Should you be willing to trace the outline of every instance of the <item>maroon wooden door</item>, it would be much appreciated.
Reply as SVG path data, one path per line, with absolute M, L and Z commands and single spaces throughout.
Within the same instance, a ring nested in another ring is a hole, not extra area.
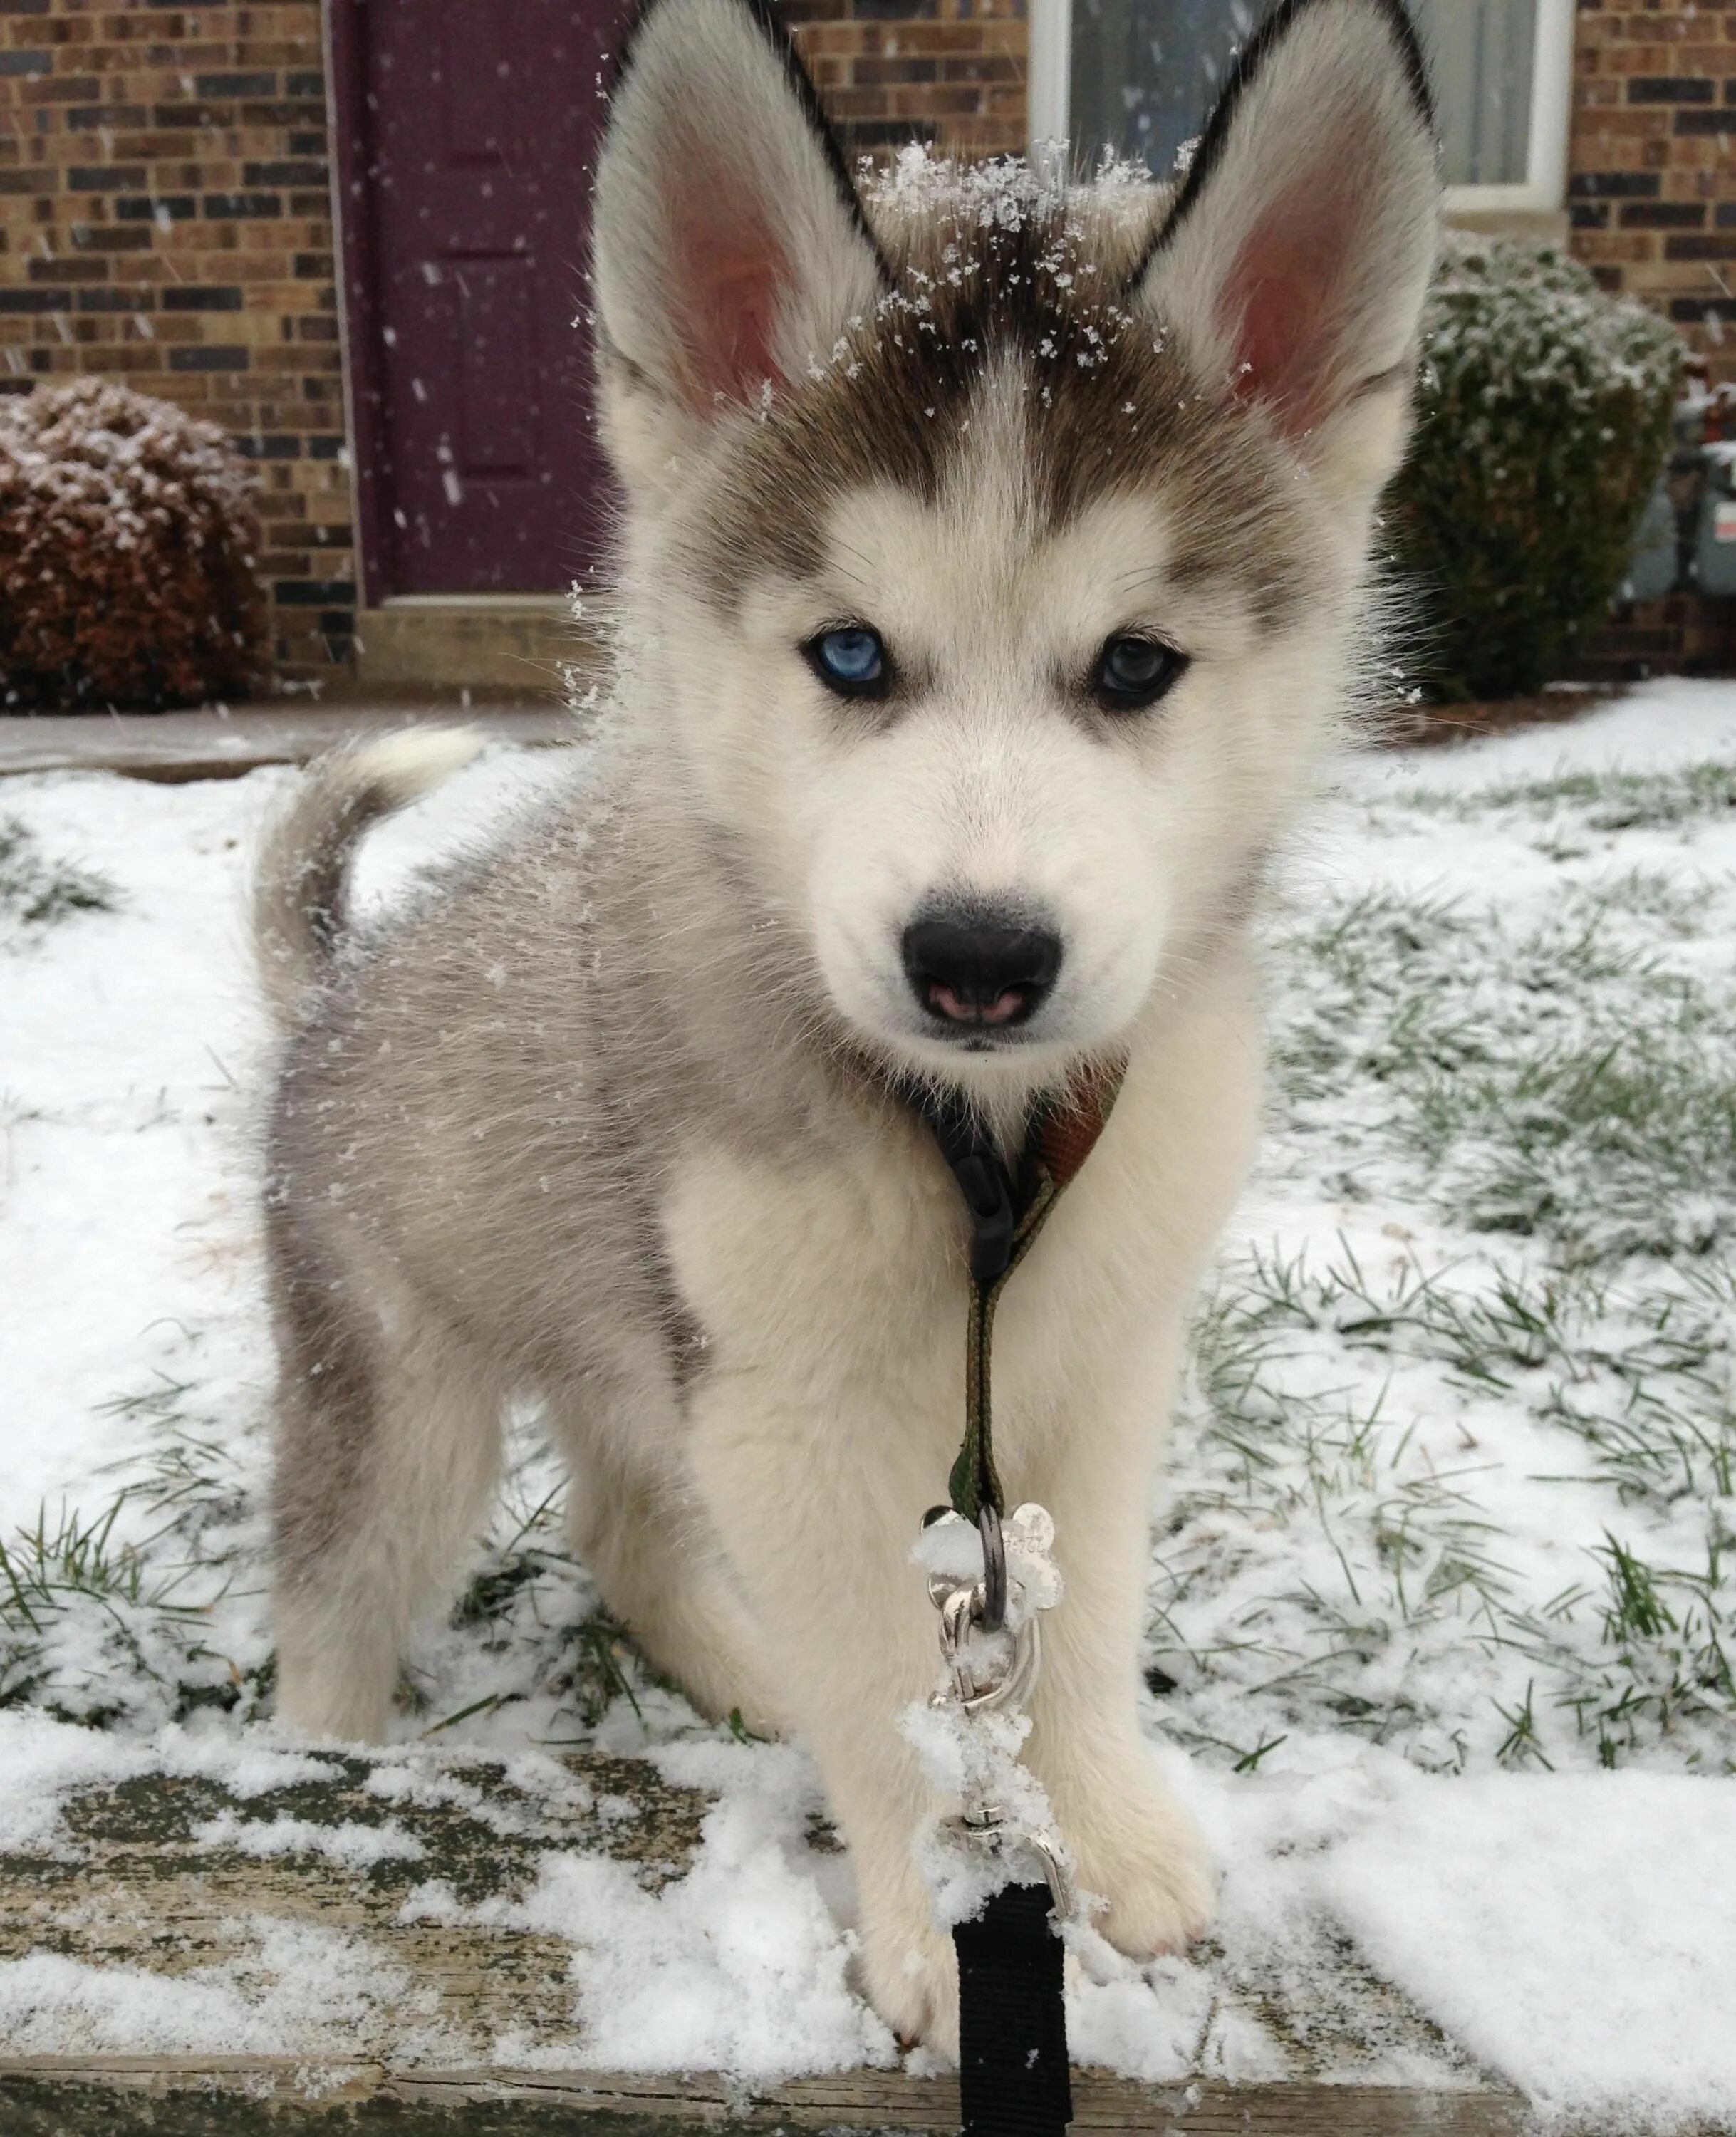
M 528 593 L 557 591 L 589 575 L 599 552 L 605 479 L 593 431 L 584 278 L 592 171 L 610 48 L 625 10 L 620 0 L 333 0 L 332 23 L 358 502 L 367 601 L 405 594 Z

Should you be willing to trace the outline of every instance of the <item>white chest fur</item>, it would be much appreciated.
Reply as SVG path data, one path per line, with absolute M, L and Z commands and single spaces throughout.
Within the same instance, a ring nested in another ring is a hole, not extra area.
M 926 1463 L 930 1497 L 938 1497 L 962 1427 L 965 1295 L 963 1221 L 953 1180 L 918 1134 L 844 1149 L 819 1166 L 694 1150 L 679 1166 L 664 1219 L 666 1244 L 682 1298 L 708 1334 L 709 1376 L 736 1395 L 750 1385 L 768 1406 L 806 1411 L 823 1445 L 828 1419 L 870 1429 L 882 1461 Z M 1004 1468 L 1050 1435 L 1067 1412 L 1114 1406 L 1159 1337 L 1164 1348 L 1242 1176 L 1257 1111 L 1257 1054 L 1252 1019 L 1239 986 L 1230 998 L 1202 1005 L 1135 1055 L 1115 1112 L 1097 1149 L 1004 1293 L 995 1326 L 994 1378 L 997 1443 Z

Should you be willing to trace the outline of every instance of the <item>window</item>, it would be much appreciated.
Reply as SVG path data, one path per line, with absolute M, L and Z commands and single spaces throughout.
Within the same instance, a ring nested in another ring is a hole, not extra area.
M 1030 0 L 1030 124 L 1033 141 L 1068 139 L 1086 156 L 1106 144 L 1166 175 L 1180 146 L 1196 129 L 1236 50 L 1252 34 L 1265 9 L 1265 0 Z M 1412 0 L 1412 12 L 1431 59 L 1440 114 L 1448 210 L 1553 212 L 1563 205 L 1570 102 L 1574 0 Z

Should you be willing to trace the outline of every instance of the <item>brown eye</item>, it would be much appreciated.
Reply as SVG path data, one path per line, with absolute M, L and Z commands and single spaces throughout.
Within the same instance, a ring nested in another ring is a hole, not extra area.
M 1093 694 L 1101 707 L 1113 713 L 1143 710 L 1163 697 L 1188 665 L 1185 656 L 1160 640 L 1129 634 L 1111 636 L 1102 649 L 1092 681 Z

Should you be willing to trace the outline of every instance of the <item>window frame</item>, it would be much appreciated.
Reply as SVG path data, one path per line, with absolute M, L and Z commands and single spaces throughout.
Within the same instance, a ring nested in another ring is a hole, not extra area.
M 1575 0 L 1538 0 L 1526 176 L 1521 182 L 1450 186 L 1445 189 L 1446 212 L 1539 214 L 1559 212 L 1565 207 L 1573 97 Z M 1067 139 L 1070 127 L 1072 0 L 1028 0 L 1028 125 L 1032 149 L 1041 154 L 1048 144 Z

